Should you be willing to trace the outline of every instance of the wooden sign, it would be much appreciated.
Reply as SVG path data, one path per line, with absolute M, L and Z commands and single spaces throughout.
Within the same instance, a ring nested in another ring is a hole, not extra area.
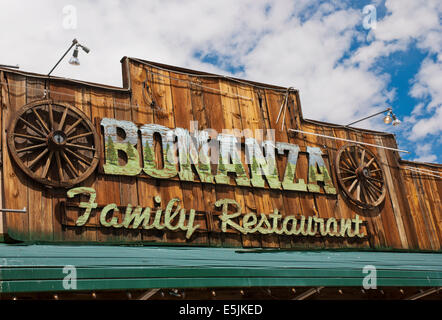
M 265 188 L 264 176 L 269 188 L 320 193 L 320 187 L 317 182 L 322 181 L 325 194 L 337 194 L 328 169 L 324 162 L 321 149 L 316 147 L 307 146 L 306 151 L 308 155 L 308 185 L 302 178 L 295 182 L 296 166 L 300 149 L 298 145 L 267 140 L 260 143 L 251 137 L 245 138 L 245 148 L 241 149 L 241 144 L 236 136 L 229 134 L 217 134 L 215 130 L 210 129 L 189 133 L 186 129 L 178 128 L 172 129 L 155 124 L 148 124 L 138 127 L 132 122 L 106 118 L 101 120 L 101 124 L 104 128 L 105 156 L 104 173 L 109 174 L 133 176 L 139 175 L 142 171 L 150 177 L 161 179 L 169 179 L 178 176 L 181 181 L 197 181 L 205 183 L 231 184 L 230 172 L 235 174 L 235 182 L 237 186 Z M 276 151 L 281 155 L 288 153 L 282 181 L 279 180 L 278 168 L 276 164 Z M 160 137 L 161 155 L 156 155 L 154 140 L 155 133 Z M 118 164 L 118 152 L 124 153 L 128 163 L 122 165 Z M 250 166 L 250 173 L 240 158 L 241 153 L 245 154 L 246 163 Z M 137 147 L 139 145 L 138 132 L 141 137 L 142 155 L 138 154 Z M 216 165 L 216 174 L 211 173 L 211 164 Z M 162 159 L 163 167 L 159 168 L 157 157 Z M 118 128 L 125 139 L 120 139 L 117 135 Z M 140 165 L 142 157 L 144 168 Z M 196 178 L 192 169 L 197 172 Z
M 360 229 L 362 221 L 357 214 L 354 219 L 340 219 L 340 223 L 334 218 L 325 219 L 317 217 L 306 217 L 302 214 L 299 220 L 293 215 L 283 217 L 276 208 L 268 215 L 264 213 L 258 214 L 253 212 L 242 215 L 241 205 L 233 199 L 220 199 L 213 206 L 222 208 L 222 214 L 218 216 L 220 220 L 222 232 L 226 232 L 228 227 L 243 234 L 250 234 L 259 233 L 267 236 L 267 234 L 313 236 L 317 235 L 335 237 L 364 237 L 365 235 Z M 180 206 L 181 199 L 174 198 L 169 201 L 165 208 L 154 209 L 149 207 L 143 208 L 139 206 L 134 207 L 128 203 L 121 218 L 116 215 L 121 211 L 116 203 L 106 204 L 101 210 L 99 216 L 100 225 L 104 227 L 135 229 L 141 228 L 145 230 L 153 229 L 171 231 L 179 230 L 186 231 L 185 239 L 190 239 L 193 233 L 202 226 L 195 224 L 195 209 L 188 209 L 190 213 L 186 214 L 187 209 Z M 86 194 L 90 199 L 86 202 L 80 202 L 78 207 L 85 209 L 75 222 L 76 226 L 80 227 L 87 224 L 92 212 L 97 209 L 96 196 L 96 189 L 84 187 L 70 189 L 67 193 L 68 198 L 72 198 L 79 194 Z M 156 205 L 161 205 L 162 199 L 158 195 L 154 197 Z M 207 232 L 216 231 L 209 228 Z M 232 206 L 233 212 L 229 212 Z
M 123 88 L 55 78 L 48 79 L 21 71 L 0 69 L 0 91 L 2 140 L 1 193 L 3 208 L 20 209 L 27 208 L 27 213 L 5 212 L 3 233 L 15 241 L 132 244 L 171 244 L 225 247 L 286 248 L 306 249 L 361 248 L 376 250 L 404 249 L 438 251 L 442 249 L 441 217 L 442 183 L 434 172 L 442 172 L 442 165 L 404 161 L 395 151 L 374 146 L 397 148 L 394 135 L 303 119 L 298 91 L 249 81 L 233 79 L 125 57 L 123 64 Z M 361 145 L 324 138 L 325 135 L 365 143 Z M 289 128 L 320 135 L 294 134 Z M 432 171 L 433 176 L 423 174 Z

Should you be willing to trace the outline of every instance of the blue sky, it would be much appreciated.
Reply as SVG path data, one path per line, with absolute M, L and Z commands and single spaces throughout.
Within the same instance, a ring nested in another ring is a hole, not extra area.
M 429 104 L 431 97 L 427 96 L 418 98 L 410 95 L 414 82 L 424 60 L 429 59 L 436 62 L 438 53 L 432 52 L 426 48 L 418 48 L 417 39 L 412 38 L 402 49 L 393 51 L 388 54 L 378 56 L 368 70 L 375 75 L 381 77 L 387 77 L 386 90 L 394 92 L 393 98 L 389 101 L 389 105 L 393 108 L 396 115 L 402 121 L 407 121 L 418 104 Z M 402 158 L 410 160 L 433 161 L 442 162 L 442 145 L 440 139 L 440 132 L 430 134 L 419 140 L 422 145 L 431 145 L 431 152 L 427 148 L 421 149 L 417 148 L 414 141 L 409 140 L 404 132 L 410 129 L 409 123 L 405 123 L 405 127 L 382 127 L 386 131 L 395 133 L 399 144 L 400 148 L 408 150 L 411 154 L 402 154 Z M 229 63 L 236 57 L 222 56 L 215 51 L 209 51 L 205 52 L 197 51 L 194 56 L 201 61 L 216 66 L 229 73 L 237 75 L 244 75 L 245 65 Z M 355 53 L 360 48 L 370 45 L 376 39 L 368 37 L 358 37 L 368 33 L 361 23 L 355 25 L 354 30 L 358 33 L 354 36 L 348 49 L 344 51 L 342 56 L 336 64 L 341 64 Z M 310 3 L 305 9 L 298 13 L 301 23 L 308 22 L 320 5 L 329 2 L 324 1 Z M 375 4 L 377 20 L 381 21 L 392 14 L 385 6 L 385 1 L 380 1 Z M 374 3 L 361 0 L 359 1 L 348 1 L 340 5 L 339 8 L 362 10 L 367 5 Z M 270 12 L 272 8 L 270 3 L 265 9 L 266 13 Z M 379 115 L 376 121 L 381 121 L 383 116 Z M 357 125 L 369 128 L 371 126 L 362 124 Z
M 0 37 L 4 50 L 0 51 L 0 64 L 19 64 L 22 70 L 46 74 L 68 46 L 74 37 L 92 49 L 87 56 L 80 51 L 81 67 L 75 67 L 63 62 L 56 70 L 55 75 L 121 86 L 121 57 L 130 56 L 190 68 L 299 89 L 304 117 L 341 124 L 346 124 L 391 106 L 402 122 L 400 127 L 382 124 L 382 116 L 359 123 L 359 127 L 395 133 L 401 149 L 409 150 L 412 154 L 401 154 L 404 159 L 442 163 L 442 26 L 442 2 L 438 0 L 388 0 L 358 1 L 281 0 L 277 1 L 255 0 L 195 0 L 191 1 L 173 0 L 166 1 L 154 0 L 85 0 L 64 2 L 59 0 L 15 1 L 0 0 Z M 375 8 L 377 25 L 363 25 L 368 13 L 363 11 L 368 4 Z

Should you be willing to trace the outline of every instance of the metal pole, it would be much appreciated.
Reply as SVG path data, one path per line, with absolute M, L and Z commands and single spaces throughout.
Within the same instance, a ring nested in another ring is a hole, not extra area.
M 295 129 L 287 129 L 290 131 L 313 135 L 331 139 L 343 141 L 350 142 L 358 144 L 371 146 L 379 148 L 381 148 L 394 151 L 406 153 L 410 153 L 409 151 L 403 150 L 387 147 L 382 146 L 368 143 L 360 142 L 358 141 L 341 138 L 319 134 L 314 133 L 310 132 L 303 131 Z
M 24 209 L 0 209 L 0 212 L 11 212 L 22 213 L 26 213 L 27 211 L 26 207 L 22 208 Z
M 63 55 L 56 64 L 51 70 L 48 74 L 47 76 L 49 77 L 50 75 L 63 59 L 72 48 L 72 47 L 78 43 L 78 42 L 75 38 L 72 42 L 71 46 L 69 48 Z
M 361 119 L 353 122 L 345 126 L 347 127 L 354 124 L 365 120 L 373 117 L 388 111 L 392 111 L 392 109 L 391 108 L 387 108 L 387 109 L 372 115 Z

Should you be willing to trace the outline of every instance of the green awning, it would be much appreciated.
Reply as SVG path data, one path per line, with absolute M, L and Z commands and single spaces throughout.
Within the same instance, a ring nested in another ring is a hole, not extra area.
M 64 291 L 63 280 L 68 274 L 62 271 L 67 266 L 75 266 L 77 281 L 77 290 L 128 290 L 158 288 L 195 288 L 283 286 L 362 286 L 362 281 L 367 274 L 362 272 L 365 266 L 370 265 L 376 266 L 377 286 L 408 286 L 431 287 L 442 286 L 442 253 L 418 253 L 351 251 L 315 251 L 253 250 L 228 248 L 182 247 L 73 246 L 49 245 L 16 245 L 0 244 L 0 292 L 27 292 Z

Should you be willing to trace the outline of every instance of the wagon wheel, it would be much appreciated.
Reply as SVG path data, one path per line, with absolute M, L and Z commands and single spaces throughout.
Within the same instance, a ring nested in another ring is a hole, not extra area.
M 12 156 L 19 167 L 31 178 L 43 184 L 55 187 L 70 187 L 83 181 L 95 170 L 99 159 L 99 139 L 96 131 L 90 120 L 79 110 L 65 103 L 54 102 L 50 100 L 41 100 L 26 105 L 17 112 L 8 129 L 8 146 Z
M 386 189 L 383 171 L 375 156 L 372 152 L 357 144 L 347 144 L 340 148 L 336 160 L 336 164 L 337 178 L 341 187 L 346 195 L 354 202 L 358 205 L 364 208 L 373 208 L 381 204 L 385 197 L 386 193 Z

